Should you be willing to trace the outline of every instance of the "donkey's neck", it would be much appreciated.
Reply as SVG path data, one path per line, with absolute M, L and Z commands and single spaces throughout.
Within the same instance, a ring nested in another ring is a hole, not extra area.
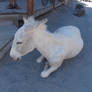
M 50 49 L 50 48 L 54 48 L 52 47 L 56 45 L 54 44 L 57 44 L 56 38 L 53 33 L 51 33 L 47 31 L 44 31 L 41 30 L 37 31 L 34 35 L 34 40 L 36 47 L 39 51 L 40 53 L 41 51 L 41 54 L 45 55 L 46 57 L 46 55 Z
M 41 45 L 39 46 L 43 45 L 46 45 L 53 44 L 53 40 L 55 40 L 55 38 L 53 34 L 47 31 L 38 31 L 37 33 L 36 31 L 34 38 L 35 36 L 34 40 L 37 46 Z

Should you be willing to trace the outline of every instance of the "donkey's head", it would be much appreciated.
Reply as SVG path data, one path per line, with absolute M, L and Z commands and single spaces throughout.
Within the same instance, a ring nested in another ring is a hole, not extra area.
M 20 28 L 18 30 L 15 34 L 14 41 L 13 39 L 13 44 L 10 52 L 10 56 L 15 60 L 17 61 L 21 59 L 21 57 L 28 53 L 32 51 L 36 48 L 35 45 L 34 39 L 32 39 L 36 37 L 34 37 L 34 33 L 38 30 L 36 29 L 39 28 L 42 30 L 43 28 L 47 28 L 46 27 L 42 25 L 42 24 L 46 22 L 46 20 L 41 22 L 42 21 L 34 21 L 36 20 L 32 17 L 31 17 L 27 19 L 24 19 L 24 25 Z

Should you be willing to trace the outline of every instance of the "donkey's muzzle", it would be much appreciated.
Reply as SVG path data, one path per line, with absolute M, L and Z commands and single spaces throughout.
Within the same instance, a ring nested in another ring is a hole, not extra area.
M 22 59 L 18 57 L 19 58 L 10 57 L 15 61 L 20 61 Z

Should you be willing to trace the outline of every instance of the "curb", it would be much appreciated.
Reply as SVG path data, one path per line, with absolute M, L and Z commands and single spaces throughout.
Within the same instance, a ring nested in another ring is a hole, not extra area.
M 0 51 L 0 62 L 6 54 L 7 54 L 11 47 L 12 43 L 12 39 L 10 40 L 5 44 L 4 45 Z

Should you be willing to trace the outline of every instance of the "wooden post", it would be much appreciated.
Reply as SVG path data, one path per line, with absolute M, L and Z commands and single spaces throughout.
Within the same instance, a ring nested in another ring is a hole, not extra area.
M 10 0 L 9 1 L 8 9 L 13 9 L 13 2 L 14 1 Z
M 19 9 L 20 8 L 17 3 L 17 0 L 14 0 L 14 7 L 12 8 L 17 9 Z
M 9 0 L 10 5 L 14 4 L 13 3 L 12 0 Z
M 14 0 L 14 4 L 17 5 L 17 1 L 15 0 Z
M 53 8 L 55 9 L 56 0 L 53 0 Z
M 31 15 L 33 15 L 34 11 L 34 0 L 28 0 L 27 4 L 28 2 L 27 7 L 28 5 L 28 13 L 29 17 Z

